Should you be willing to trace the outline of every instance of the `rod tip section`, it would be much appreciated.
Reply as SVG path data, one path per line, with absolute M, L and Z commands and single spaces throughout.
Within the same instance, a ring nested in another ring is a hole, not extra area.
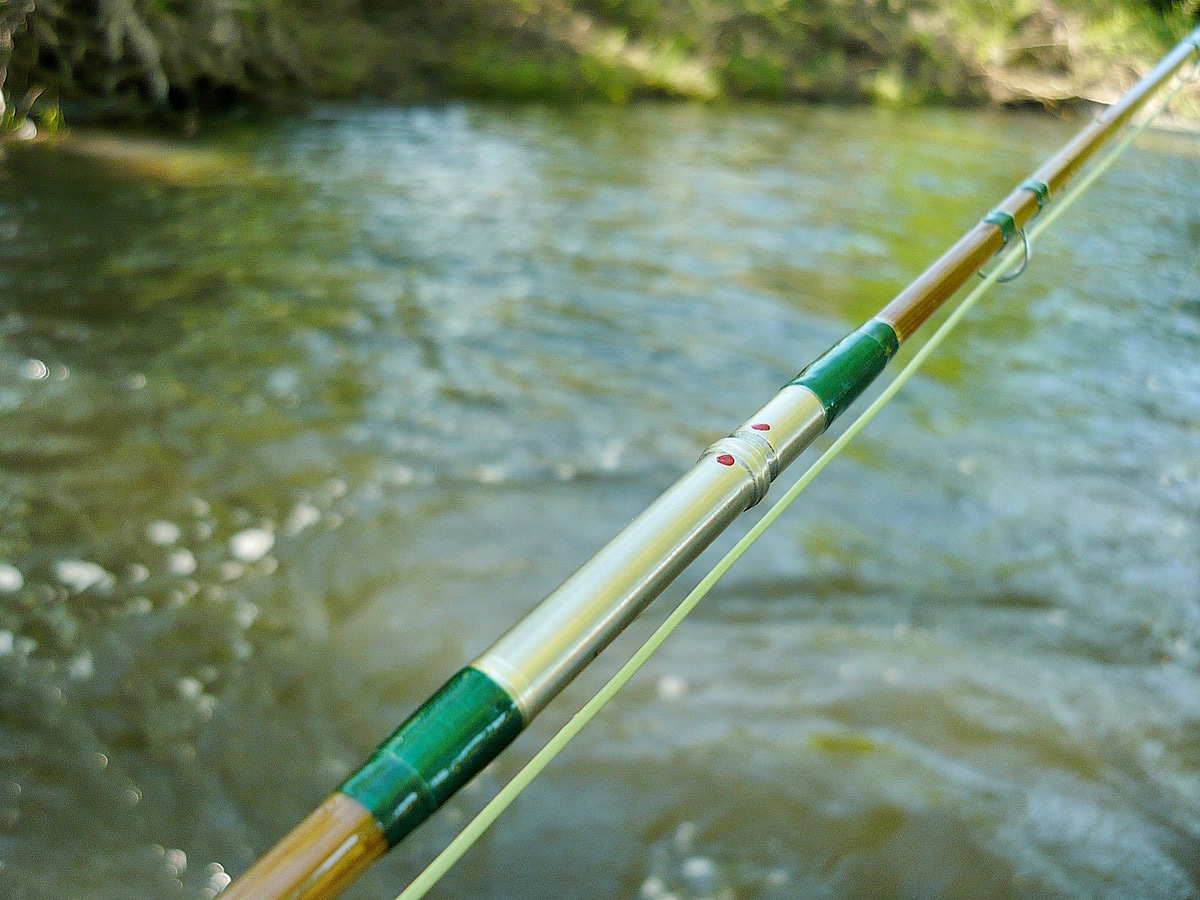
M 370 811 L 357 801 L 336 791 L 222 894 L 223 900 L 330 900 L 338 895 L 370 865 L 388 849 L 383 830 Z

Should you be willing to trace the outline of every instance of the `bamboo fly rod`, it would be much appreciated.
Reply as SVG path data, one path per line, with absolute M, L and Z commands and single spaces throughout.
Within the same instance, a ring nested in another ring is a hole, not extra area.
M 772 481 L 864 391 L 908 338 L 958 289 L 1017 234 L 1034 214 L 1200 47 L 1200 27 L 1169 52 L 1154 69 L 1024 181 L 874 317 L 813 362 L 737 430 L 705 450 L 698 463 L 619 534 L 473 662 L 453 676 L 380 745 L 368 761 L 225 892 L 227 900 L 322 900 L 336 896 L 374 861 L 413 830 L 502 751 L 544 707 L 634 619 L 734 518 L 763 499 Z

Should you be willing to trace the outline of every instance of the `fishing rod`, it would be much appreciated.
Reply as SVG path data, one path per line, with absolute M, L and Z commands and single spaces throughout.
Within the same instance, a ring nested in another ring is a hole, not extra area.
M 1198 27 L 1116 102 L 1020 184 L 880 312 L 812 363 L 733 433 L 710 446 L 695 465 L 611 541 L 469 665 L 455 674 L 387 739 L 355 773 L 224 893 L 231 900 L 322 900 L 336 896 L 366 868 L 419 825 L 511 743 L 533 718 L 740 514 L 763 499 L 774 479 L 872 383 L 905 341 L 994 255 L 1020 236 L 1027 264 L 1030 249 L 1023 227 L 1061 187 L 1200 47 Z

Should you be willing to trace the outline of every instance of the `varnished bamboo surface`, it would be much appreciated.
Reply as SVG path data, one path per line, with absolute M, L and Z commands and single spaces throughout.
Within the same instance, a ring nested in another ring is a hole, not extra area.
M 892 326 L 900 342 L 904 342 L 952 295 L 1005 244 L 999 227 L 981 222 L 974 227 L 883 309 L 875 318 Z M 1106 109 L 1099 118 L 1085 127 L 1066 145 L 1030 176 L 1046 184 L 1052 196 L 1093 154 L 1118 129 L 1198 50 L 1190 41 L 1200 34 L 1199 30 L 1178 45 L 1116 103 Z M 1036 197 L 1028 190 L 1016 188 L 995 208 L 1012 215 L 1018 226 L 1023 226 L 1038 210 Z
M 330 796 L 321 806 L 230 887 L 224 896 L 228 900 L 331 900 L 387 849 L 387 839 L 375 816 L 361 803 L 339 792 Z M 980 221 L 874 318 L 890 326 L 902 343 L 1005 244 L 999 226 Z M 1031 176 L 1049 187 L 1051 195 L 1187 61 L 1200 47 L 1200 28 L 1179 44 L 1155 68 L 1097 120 L 1084 128 L 1061 150 Z M 1039 210 L 1036 195 L 1018 186 L 995 208 L 1011 215 L 1018 226 L 1022 226 Z M 715 458 L 720 465 L 733 467 L 733 455 Z M 822 415 L 821 398 L 812 394 L 816 415 Z M 379 820 L 393 822 L 390 811 Z M 519 660 L 507 669 L 514 672 Z M 535 646 L 530 652 L 543 652 Z
M 386 852 L 387 846 L 382 829 L 371 813 L 356 801 L 336 791 L 224 892 L 223 900 L 327 900 L 337 896 L 375 860 Z

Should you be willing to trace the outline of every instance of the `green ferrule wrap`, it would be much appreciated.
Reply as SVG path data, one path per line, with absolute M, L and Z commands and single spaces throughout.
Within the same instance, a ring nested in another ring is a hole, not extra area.
M 1044 207 L 1049 198 L 1049 188 L 1047 184 L 1041 181 L 1030 178 L 1021 183 L 1020 189 L 1033 193 L 1037 200 L 1039 212 Z
M 826 412 L 826 427 L 857 398 L 883 369 L 899 347 L 897 335 L 893 328 L 883 322 L 872 320 L 846 337 L 801 372 L 790 384 L 808 387 L 820 400 Z
M 469 667 L 458 672 L 391 735 L 356 773 L 341 786 L 340 791 L 368 808 L 383 828 L 389 846 L 394 846 L 491 761 L 521 732 L 525 723 L 511 696 L 481 672 Z
M 996 226 L 1000 228 L 1006 245 L 1011 238 L 1015 236 L 1017 229 L 1016 221 L 1013 216 L 1000 210 L 993 210 L 986 215 L 982 221 Z

